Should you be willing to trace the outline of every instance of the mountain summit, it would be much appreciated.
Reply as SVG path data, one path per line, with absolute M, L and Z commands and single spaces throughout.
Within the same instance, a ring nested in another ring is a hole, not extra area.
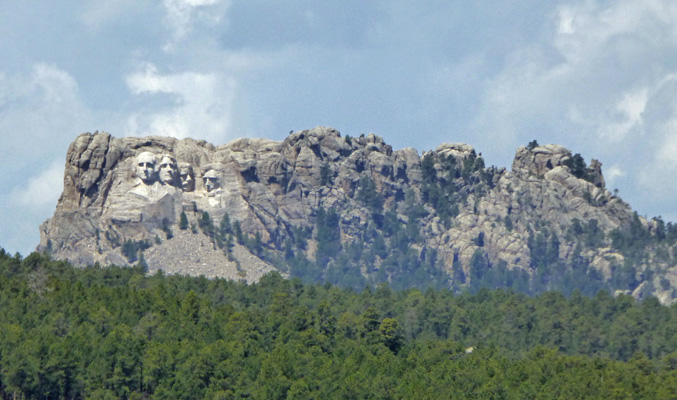
M 540 145 L 535 141 L 517 149 L 511 169 L 487 167 L 471 145 L 446 143 L 422 154 L 411 148 L 395 150 L 377 135 L 343 136 L 335 129 L 320 127 L 290 134 L 285 140 L 239 139 L 218 147 L 204 141 L 158 137 L 116 138 L 106 133 L 83 133 L 69 146 L 62 193 L 53 216 L 42 225 L 39 250 L 80 265 L 144 263 L 152 270 L 255 281 L 271 269 L 310 281 L 324 281 L 358 288 L 387 281 L 395 287 L 450 286 L 474 291 L 482 287 L 509 287 L 529 293 L 557 290 L 591 293 L 602 288 L 640 296 L 655 295 L 664 303 L 672 303 L 677 295 L 677 270 L 673 250 L 677 241 L 677 226 L 655 219 L 647 222 L 605 187 L 600 161 L 585 162 L 582 156 L 557 145 Z

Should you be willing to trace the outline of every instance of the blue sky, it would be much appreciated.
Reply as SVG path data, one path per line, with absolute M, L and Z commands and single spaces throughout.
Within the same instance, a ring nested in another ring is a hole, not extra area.
M 68 1 L 4 0 L 0 3 L 0 206 L 0 247 L 26 255 L 39 243 L 38 226 L 53 213 L 61 189 L 67 145 L 81 132 L 106 131 L 116 136 L 165 135 L 200 138 L 219 145 L 239 137 L 264 137 L 281 140 L 291 131 L 330 125 L 345 134 L 376 133 L 397 149 L 407 147 L 428 150 L 443 142 L 466 142 L 482 152 L 487 164 L 509 167 L 517 147 L 537 138 L 540 143 L 557 143 L 602 162 L 607 184 L 644 216 L 677 221 L 675 189 L 677 182 L 677 3 L 671 0 L 575 1 L 355 1 L 160 0 L 140 2 L 133 0 Z

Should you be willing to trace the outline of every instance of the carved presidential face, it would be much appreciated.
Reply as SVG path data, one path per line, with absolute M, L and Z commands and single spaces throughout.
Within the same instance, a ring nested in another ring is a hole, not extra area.
M 195 187 L 194 174 L 193 169 L 191 165 L 187 163 L 180 163 L 179 166 L 181 185 L 184 192 L 190 192 L 194 191 Z
M 136 165 L 135 169 L 137 177 L 138 177 L 146 184 L 152 184 L 157 178 L 157 169 L 156 171 L 157 157 L 153 153 L 147 152 L 142 152 L 137 156 L 136 161 Z
M 176 161 L 173 157 L 167 155 L 163 155 L 161 161 L 160 160 L 159 176 L 162 181 L 166 184 L 174 186 L 178 184 L 178 169 Z
M 212 170 L 206 172 L 203 177 L 203 182 L 207 192 L 211 192 L 216 189 L 220 188 L 220 180 L 218 175 L 216 171 Z

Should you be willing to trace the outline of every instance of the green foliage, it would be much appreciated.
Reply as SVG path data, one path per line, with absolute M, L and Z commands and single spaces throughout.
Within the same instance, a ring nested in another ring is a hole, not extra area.
M 323 186 L 329 186 L 333 185 L 334 176 L 328 163 L 324 163 L 320 168 L 320 185 Z
M 116 248 L 120 246 L 120 237 L 117 233 L 110 231 L 106 231 L 105 234 L 106 240 L 110 243 L 113 248 Z
M 561 294 L 549 292 L 533 298 L 507 291 L 481 289 L 475 294 L 454 295 L 448 290 L 392 290 L 387 284 L 357 292 L 326 285 L 306 285 L 271 273 L 255 284 L 160 274 L 147 277 L 140 267 L 78 268 L 36 252 L 23 259 L 0 251 L 0 398 L 70 399 L 93 398 L 129 399 L 156 398 L 513 398 L 593 398 L 674 399 L 677 392 L 677 342 L 671 333 L 677 329 L 677 308 L 663 306 L 653 297 L 640 303 L 627 296 L 612 297 L 604 291 L 588 299 L 576 291 L 568 299 Z
M 290 271 L 292 277 L 302 278 L 306 282 L 328 282 L 336 285 L 360 290 L 366 286 L 387 282 L 398 288 L 418 287 L 422 288 L 433 287 L 439 288 L 448 287 L 449 278 L 437 263 L 437 249 L 414 250 L 411 245 L 421 242 L 420 219 L 427 212 L 415 200 L 415 195 L 411 192 L 405 194 L 405 214 L 408 220 L 404 223 L 392 209 L 379 217 L 379 223 L 368 223 L 358 235 L 358 239 L 342 245 L 338 213 L 333 209 L 318 209 L 314 231 L 316 241 L 315 262 L 305 258 L 306 240 L 309 231 L 295 227 L 290 228 L 293 240 L 284 241 L 284 257 L 279 260 L 282 264 L 276 264 L 281 270 Z
M 308 233 L 303 229 L 302 229 L 295 226 L 291 228 L 291 232 L 293 239 L 293 243 L 296 248 L 300 250 L 306 250 L 307 246 Z
M 224 237 L 229 234 L 233 234 L 234 233 L 232 227 L 229 216 L 226 212 L 223 216 L 219 226 L 219 231 L 221 236 Z
M 511 219 L 509 215 L 506 215 L 504 218 L 504 224 L 507 230 L 510 232 L 513 230 L 513 224 Z
M 257 231 L 254 236 L 254 239 L 249 246 L 253 251 L 254 254 L 261 256 L 263 251 L 263 247 L 262 238 L 260 232 Z
M 399 327 L 397 320 L 393 318 L 386 318 L 381 321 L 379 328 L 379 332 L 383 339 L 384 343 L 392 352 L 397 353 L 403 345 L 404 339 Z
M 150 243 L 144 240 L 140 241 L 136 241 L 129 239 L 124 242 L 122 246 L 122 253 L 128 260 L 129 264 L 133 264 L 135 262 L 139 260 L 139 253 L 150 247 Z
M 376 186 L 373 180 L 369 176 L 364 176 L 359 180 L 358 189 L 356 197 L 357 200 L 374 214 L 382 214 L 384 201 L 380 193 L 376 190 Z
M 170 221 L 166 218 L 164 218 L 162 222 L 162 229 L 166 236 L 166 239 L 170 239 L 173 238 L 173 232 L 170 227 L 171 225 Z
M 529 142 L 527 146 L 528 150 L 532 151 L 533 150 L 540 145 L 538 143 L 535 139 L 533 141 Z
M 233 224 L 233 231 L 234 231 L 237 242 L 242 245 L 245 244 L 245 239 L 239 221 L 235 221 Z
M 430 152 L 425 155 L 421 161 L 421 170 L 423 182 L 428 184 L 435 183 L 437 179 L 437 172 L 435 168 L 435 159 L 433 154 L 434 153 Z
M 182 211 L 180 217 L 180 221 L 179 228 L 182 230 L 187 230 L 189 227 L 189 225 L 187 217 L 185 213 L 185 212 Z
M 605 236 L 603 231 L 599 228 L 597 219 L 592 219 L 588 221 L 586 229 L 585 243 L 588 248 L 596 248 L 601 247 L 604 243 Z
M 572 174 L 576 177 L 584 180 L 587 176 L 587 165 L 582 156 L 577 152 L 572 158 L 568 159 L 565 163 L 566 166 L 568 166 Z
M 490 265 L 487 254 L 481 249 L 477 249 L 473 254 L 470 263 L 470 285 L 469 289 L 471 293 L 474 293 L 482 287 L 486 287 L 487 283 L 484 279 L 488 273 L 490 268 Z
M 386 258 L 388 254 L 388 249 L 385 241 L 383 237 L 384 236 L 379 235 L 374 238 L 374 239 L 371 250 L 372 251 L 374 255 L 376 255 L 382 259 Z
M 235 233 L 234 224 L 231 224 L 229 216 L 227 213 L 224 214 L 219 224 L 218 228 L 215 227 L 210 216 L 207 212 L 203 212 L 200 222 L 200 226 L 204 234 L 210 237 L 213 244 L 220 249 L 222 249 L 225 255 L 232 261 L 232 250 L 234 246 L 233 236 Z M 239 233 L 243 241 L 245 239 L 240 229 Z M 236 221 L 238 229 L 240 224 Z
M 212 219 L 210 215 L 207 211 L 203 211 L 198 223 L 199 227 L 206 236 L 213 238 L 215 234 L 215 228 Z
M 467 180 L 474 171 L 477 170 L 475 162 L 476 158 L 474 154 L 472 154 L 464 159 L 463 160 L 463 165 L 461 174 L 463 178 Z
M 587 165 L 583 157 L 577 152 L 575 155 L 565 161 L 564 165 L 568 167 L 571 173 L 577 178 L 585 180 L 589 182 L 594 182 L 594 177 L 593 172 Z
M 324 267 L 330 260 L 336 256 L 341 249 L 339 217 L 335 210 L 331 208 L 327 211 L 323 208 L 319 208 L 317 212 L 316 221 L 316 235 L 317 245 L 316 256 L 317 264 Z
M 468 192 L 475 192 L 477 196 L 483 193 L 485 185 L 491 182 L 490 175 L 484 171 L 485 166 L 482 157 L 477 157 L 473 151 L 469 156 L 463 159 L 461 163 L 453 156 L 435 155 L 428 153 L 421 162 L 423 175 L 423 184 L 421 190 L 423 201 L 431 205 L 446 226 L 450 226 L 451 220 L 459 214 L 459 204 L 465 201 Z M 442 173 L 438 175 L 438 166 Z

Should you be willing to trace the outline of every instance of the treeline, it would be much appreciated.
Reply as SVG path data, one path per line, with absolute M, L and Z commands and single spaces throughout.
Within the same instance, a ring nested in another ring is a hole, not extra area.
M 266 276 L 257 284 L 166 275 L 146 276 L 142 266 L 78 269 L 35 252 L 26 258 L 11 256 L 0 249 L 0 396 L 4 399 L 148 399 L 236 399 L 416 398 L 579 399 L 590 398 L 677 399 L 677 306 L 664 307 L 651 297 L 640 303 L 627 296 L 612 297 L 604 290 L 589 298 L 575 291 L 569 298 L 551 291 L 533 298 L 503 290 L 481 289 L 475 294 L 454 295 L 451 290 L 396 290 L 384 285 L 359 292 L 326 284 L 304 284 L 298 279 L 286 280 L 276 273 Z

